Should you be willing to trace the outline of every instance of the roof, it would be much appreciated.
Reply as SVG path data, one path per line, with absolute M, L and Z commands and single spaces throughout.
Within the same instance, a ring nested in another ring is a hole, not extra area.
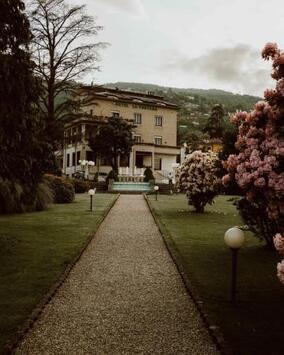
M 126 90 L 122 90 L 117 88 L 108 88 L 101 86 L 81 86 L 81 89 L 85 92 L 87 92 L 89 96 L 95 99 L 101 99 L 109 101 L 119 101 L 127 103 L 137 104 L 151 105 L 173 109 L 177 110 L 177 105 L 165 100 L 163 96 L 156 95 L 150 92 L 148 93 L 138 92 Z

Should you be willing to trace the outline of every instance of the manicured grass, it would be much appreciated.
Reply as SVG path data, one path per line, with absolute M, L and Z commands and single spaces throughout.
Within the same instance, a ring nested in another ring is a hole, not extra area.
M 93 202 L 94 212 L 89 212 L 89 198 L 87 194 L 76 195 L 76 200 L 73 204 L 52 205 L 48 211 L 16 215 L 0 216 L 0 345 L 0 354 L 6 341 L 12 338 L 18 326 L 22 324 L 43 296 L 56 281 L 69 263 L 78 255 L 91 233 L 95 231 L 104 214 L 114 200 L 116 196 L 111 194 L 96 194 Z
M 221 330 L 235 354 L 284 354 L 283 334 L 284 324 L 284 287 L 278 280 L 276 274 L 276 264 L 280 259 L 277 254 L 266 249 L 263 244 L 250 233 L 246 233 L 246 242 L 239 254 L 238 277 L 239 302 L 234 307 L 229 300 L 230 296 L 231 268 L 231 255 L 223 240 L 224 232 L 230 227 L 243 224 L 238 215 L 228 196 L 219 196 L 214 205 L 207 208 L 205 214 L 197 214 L 188 206 L 184 195 L 176 196 L 159 196 L 157 203 L 154 196 L 149 196 L 150 203 L 162 224 L 163 233 L 170 237 L 191 283 L 199 296 L 199 300 L 203 301 L 205 310 Z

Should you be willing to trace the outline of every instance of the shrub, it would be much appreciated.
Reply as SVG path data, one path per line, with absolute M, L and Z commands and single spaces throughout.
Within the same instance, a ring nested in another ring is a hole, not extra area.
M 35 210 L 40 211 L 47 209 L 48 206 L 53 203 L 54 199 L 54 195 L 53 192 L 47 183 L 43 182 L 39 184 L 37 188 L 35 202 Z
M 90 182 L 76 179 L 72 179 L 71 182 L 74 188 L 76 194 L 77 193 L 84 193 L 88 191 L 91 187 L 90 186 Z
M 186 159 L 177 171 L 177 186 L 180 191 L 185 191 L 189 205 L 193 205 L 196 211 L 201 213 L 204 212 L 204 208 L 207 203 L 212 204 L 214 198 L 219 192 L 221 184 L 218 176 L 219 168 L 218 169 L 219 160 L 216 154 L 212 152 L 206 152 L 196 151 L 187 156 Z
M 12 213 L 17 213 L 24 212 L 22 209 L 21 196 L 23 192 L 23 190 L 20 185 L 15 184 L 7 180 L 1 179 L 0 177 L 0 212 L 1 214 Z
M 236 145 L 238 153 L 230 155 L 224 165 L 229 173 L 222 178 L 225 185 L 231 181 L 236 181 L 243 192 L 245 196 L 238 204 L 242 217 L 251 230 L 259 237 L 265 240 L 269 247 L 273 248 L 273 236 L 278 232 L 283 234 L 284 230 L 284 131 L 283 118 L 284 96 L 284 53 L 279 50 L 276 44 L 268 43 L 265 47 L 262 53 L 263 59 L 273 59 L 273 70 L 272 77 L 277 81 L 275 90 L 266 90 L 264 94 L 266 101 L 261 101 L 256 104 L 254 110 L 249 113 L 245 112 L 239 112 L 231 117 L 231 122 L 235 124 L 238 128 L 238 133 Z
M 152 180 L 154 180 L 153 172 L 152 171 L 150 167 L 146 167 L 146 168 L 144 172 L 144 182 L 148 182 Z
M 106 178 L 106 181 L 107 185 L 109 184 L 109 180 L 119 181 L 118 180 L 118 174 L 113 170 L 111 170 L 108 174 Z
M 39 211 L 43 210 L 47 208 L 49 204 L 53 202 L 53 195 L 51 190 L 47 184 L 43 182 L 38 184 L 35 191 L 28 186 L 24 185 L 20 183 L 16 183 L 6 180 L 0 179 L 0 214 L 17 213 L 31 212 L 35 211 Z
M 72 183 L 61 177 L 46 174 L 44 177 L 48 183 L 54 195 L 54 202 L 57 203 L 70 203 L 74 200 L 75 196 L 75 192 Z

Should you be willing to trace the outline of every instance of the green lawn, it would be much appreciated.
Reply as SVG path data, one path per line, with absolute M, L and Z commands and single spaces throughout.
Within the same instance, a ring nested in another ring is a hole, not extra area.
M 94 212 L 89 212 L 89 196 L 85 195 L 76 195 L 76 200 L 73 204 L 52 205 L 48 211 L 16 215 L 0 216 L 0 223 L 0 343 L 0 354 L 4 343 L 12 337 L 18 326 L 22 324 L 29 315 L 35 306 L 63 272 L 66 266 L 77 256 L 87 240 L 89 235 L 95 231 L 104 214 L 117 196 L 110 194 L 96 194 L 94 200 Z
M 229 302 L 230 290 L 231 262 L 230 253 L 223 240 L 224 232 L 230 227 L 242 224 L 235 208 L 229 200 L 229 196 L 221 196 L 216 199 L 216 203 L 208 208 L 204 214 L 197 214 L 188 206 L 184 195 L 176 196 L 159 196 L 157 203 L 154 196 L 149 196 L 149 201 L 161 223 L 164 234 L 173 241 L 173 246 L 178 253 L 180 261 L 185 269 L 191 283 L 204 303 L 204 307 L 217 326 L 219 326 L 229 344 L 236 354 L 267 354 L 284 354 L 284 344 L 283 340 L 284 328 L 284 285 L 281 285 L 276 276 L 276 264 L 280 259 L 276 253 L 267 250 L 260 241 L 247 232 L 245 245 L 239 254 L 238 282 L 239 296 L 239 302 L 235 307 Z

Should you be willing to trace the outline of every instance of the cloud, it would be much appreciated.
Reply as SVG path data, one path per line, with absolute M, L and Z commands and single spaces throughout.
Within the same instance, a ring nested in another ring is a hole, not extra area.
M 141 0 L 96 0 L 97 4 L 98 3 L 108 10 L 108 11 L 116 13 L 117 12 L 126 12 L 132 15 L 137 16 L 144 16 L 145 14 L 145 10 Z
M 167 70 L 179 71 L 189 76 L 199 76 L 202 81 L 205 79 L 213 83 L 220 84 L 225 84 L 236 91 L 248 92 L 256 94 L 262 93 L 267 86 L 271 83 L 270 76 L 270 71 L 262 60 L 258 51 L 246 44 L 238 44 L 232 47 L 226 48 L 221 47 L 210 49 L 204 54 L 194 58 L 189 58 L 185 55 L 181 53 L 177 53 L 172 51 L 167 53 L 162 60 L 162 69 Z

